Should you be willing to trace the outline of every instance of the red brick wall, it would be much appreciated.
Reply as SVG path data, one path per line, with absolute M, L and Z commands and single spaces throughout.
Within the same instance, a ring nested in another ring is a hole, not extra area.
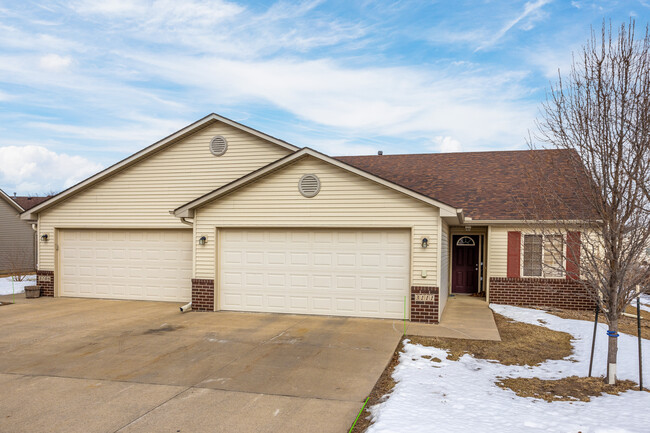
M 431 323 L 439 323 L 439 291 L 438 287 L 424 286 L 411 286 L 411 314 L 410 319 L 412 322 Z M 425 295 L 431 298 L 431 300 L 415 300 L 419 297 L 416 295 Z
M 595 304 L 585 289 L 578 282 L 568 279 L 530 278 L 502 278 L 490 277 L 489 297 L 490 303 L 532 307 L 557 308 L 579 310 L 590 310 L 595 308 Z
M 214 280 L 210 279 L 192 279 L 192 310 L 197 311 L 214 311 Z
M 37 285 L 40 289 L 40 295 L 46 297 L 54 297 L 54 271 L 37 270 Z

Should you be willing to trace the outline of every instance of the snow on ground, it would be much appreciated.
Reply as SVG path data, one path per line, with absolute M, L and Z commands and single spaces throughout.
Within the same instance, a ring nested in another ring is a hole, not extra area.
M 498 377 L 538 377 L 544 379 L 555 379 L 572 375 L 587 376 L 593 323 L 559 318 L 541 311 L 500 305 L 490 305 L 495 312 L 522 322 L 546 326 L 554 330 L 563 331 L 574 335 L 574 354 L 563 360 L 548 361 L 536 367 L 502 365 L 494 361 L 480 360 L 466 354 L 457 361 L 449 361 L 445 350 L 406 343 L 393 376 L 398 382 L 387 401 L 370 408 L 375 421 L 367 433 L 407 432 L 411 433 L 448 432 L 553 432 L 612 433 L 645 432 L 650 431 L 650 392 L 629 391 L 620 395 L 605 395 L 592 398 L 590 402 L 547 402 L 537 399 L 518 397 L 513 391 L 501 389 L 494 383 Z M 619 378 L 638 381 L 637 337 L 621 334 L 619 341 Z M 598 325 L 594 375 L 604 375 L 606 359 L 606 325 Z M 643 339 L 643 363 L 645 384 L 650 384 L 650 340 Z M 424 358 L 425 355 L 441 359 L 440 363 Z
M 24 292 L 24 287 L 30 285 L 36 285 L 35 275 L 28 275 L 23 281 L 19 282 L 13 282 L 13 289 L 12 286 L 12 277 L 0 278 L 0 295 L 9 295 L 13 293 L 17 293 L 16 294 Z

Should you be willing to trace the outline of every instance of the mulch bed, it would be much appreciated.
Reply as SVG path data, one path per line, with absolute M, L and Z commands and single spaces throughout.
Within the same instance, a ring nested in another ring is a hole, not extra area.
M 604 377 L 585 377 L 571 376 L 565 378 L 554 380 L 544 380 L 537 378 L 508 378 L 497 381 L 496 384 L 502 388 L 511 390 L 521 397 L 535 398 L 544 400 L 548 402 L 559 401 L 578 401 L 589 402 L 592 397 L 599 396 L 606 393 L 615 395 L 632 389 L 639 390 L 638 384 L 629 380 L 620 380 L 614 385 L 607 385 Z

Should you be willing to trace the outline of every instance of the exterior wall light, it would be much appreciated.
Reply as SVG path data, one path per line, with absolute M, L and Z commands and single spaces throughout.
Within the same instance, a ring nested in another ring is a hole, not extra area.
M 425 237 L 426 238 L 422 238 L 421 244 L 422 248 L 426 249 L 428 247 L 429 243 L 428 239 Z
M 206 236 L 201 236 L 199 239 L 199 245 L 205 245 L 207 243 L 207 239 Z
M 48 235 L 49 234 L 45 234 L 41 235 L 41 241 L 46 242 L 47 242 L 49 238 Z

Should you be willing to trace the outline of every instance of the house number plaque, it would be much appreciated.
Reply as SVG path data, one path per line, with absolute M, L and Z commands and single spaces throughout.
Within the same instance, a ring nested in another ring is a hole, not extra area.
M 434 301 L 434 295 L 432 294 L 415 294 L 415 301 L 419 301 L 432 302 Z
M 39 275 L 38 278 L 39 281 L 42 282 L 49 282 L 51 281 L 51 277 L 48 275 Z

